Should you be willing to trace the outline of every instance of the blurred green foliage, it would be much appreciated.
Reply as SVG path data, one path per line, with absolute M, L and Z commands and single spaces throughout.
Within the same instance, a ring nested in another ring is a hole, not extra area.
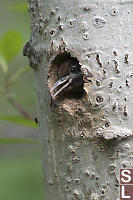
M 19 52 L 19 51 L 22 47 L 22 36 L 18 31 L 14 30 L 10 30 L 4 34 L 0 39 L 0 53 L 1 57 L 5 60 L 5 62 L 9 63 Z M 2 64 L 1 65 L 2 67 Z
M 20 3 L 15 5 L 9 6 L 7 6 L 7 10 L 17 11 L 22 12 L 26 11 L 27 13 L 28 7 L 27 3 Z
M 23 106 L 17 102 L 16 98 L 13 94 L 12 91 L 12 87 L 16 84 L 17 84 L 18 79 L 22 79 L 22 77 L 25 73 L 29 71 L 29 69 L 26 65 L 26 67 L 17 68 L 15 72 L 11 74 L 10 65 L 11 61 L 15 58 L 22 49 L 23 43 L 22 34 L 17 30 L 9 30 L 3 34 L 0 38 L 0 67 L 2 72 L 1 75 L 0 94 L 4 96 L 5 96 L 6 100 L 10 103 L 12 107 L 14 107 L 21 117 L 19 116 L 14 116 L 10 114 L 10 116 L 0 116 L 0 119 L 19 124 L 28 126 L 35 127 L 35 122 L 33 121 L 33 117 L 27 112 Z M 17 11 L 21 11 L 26 12 L 27 7 L 29 6 L 25 3 L 21 4 L 17 4 L 10 6 L 10 10 Z
M 36 112 L 35 96 L 34 85 L 34 74 L 28 65 L 28 59 L 22 55 L 23 47 L 25 43 L 29 40 L 30 36 L 30 25 L 29 14 L 26 9 L 28 6 L 26 0 L 20 1 L 22 0 L 1 0 L 0 3 L 1 4 L 0 9 L 0 22 L 1 26 L 0 33 L 0 37 L 4 44 L 2 48 L 2 56 L 0 53 L 0 65 L 1 63 L 5 71 L 4 72 L 7 72 L 7 66 L 8 68 L 8 73 L 6 76 L 6 81 L 8 80 L 9 92 L 12 97 L 29 113 L 34 117 Z M 0 115 L 19 115 L 18 111 L 12 106 L 11 106 L 9 101 L 7 101 L 7 95 L 0 93 Z M 2 67 L 0 67 L 0 92 L 3 85 L 4 87 L 5 81 L 5 75 L 3 75 L 3 71 Z M 5 53 L 5 49 L 7 51 L 11 50 L 12 57 L 6 53 Z M 9 56 L 8 60 L 9 62 L 4 58 Z M 11 38 L 5 41 L 4 38 Z M 12 35 L 15 35 L 15 31 L 17 36 L 15 37 Z M 17 45 L 15 39 L 17 37 Z M 9 11 L 9 7 L 12 8 Z M 19 53 L 16 55 L 15 57 L 15 53 Z
M 40 163 L 40 159 L 38 153 L 34 152 L 34 153 L 26 155 L 21 154 L 21 157 L 18 158 L 18 156 L 14 155 L 3 158 L 0 161 L 0 199 L 3 200 L 43 200 L 43 192 L 42 194 L 43 187 L 41 173 Z
M 36 115 L 35 93 L 34 88 L 34 76 L 33 72 L 28 65 L 28 59 L 23 57 L 22 52 L 24 44 L 29 40 L 30 36 L 30 24 L 29 15 L 27 11 L 28 6 L 27 1 L 23 0 L 23 2 L 20 0 L 0 0 L 0 22 L 1 26 L 0 33 L 0 128 L 0 176 L 0 199 L 7 200 L 19 200 L 23 199 L 28 200 L 43 200 L 43 190 L 40 155 L 40 150 L 38 142 L 37 136 L 34 138 L 31 134 L 30 138 L 29 138 L 22 134 L 20 138 L 19 125 L 24 126 L 28 126 L 32 128 L 36 128 L 37 126 L 33 120 Z M 18 127 L 14 129 L 15 132 L 18 131 L 18 136 L 14 138 L 10 129 L 7 131 L 5 124 L 2 120 L 12 123 L 18 124 Z M 25 145 L 30 145 L 28 146 L 25 149 Z M 29 130 L 27 128 L 27 133 Z M 6 130 L 6 132 L 2 131 Z
M 6 116 L 2 115 L 1 117 L 0 115 L 0 120 L 4 120 L 12 123 L 16 123 L 16 124 L 30 127 L 35 128 L 37 128 L 37 124 L 32 120 L 29 120 L 23 117 L 19 116 L 14 116 L 10 115 Z
M 31 144 L 34 143 L 32 144 L 37 143 L 37 140 L 36 139 L 32 139 L 24 138 L 23 139 L 19 138 L 2 138 L 4 137 L 0 138 L 0 143 L 5 144 L 3 143 L 8 144 L 14 143 L 12 144 L 16 143 L 18 144 L 19 143 L 27 143 Z

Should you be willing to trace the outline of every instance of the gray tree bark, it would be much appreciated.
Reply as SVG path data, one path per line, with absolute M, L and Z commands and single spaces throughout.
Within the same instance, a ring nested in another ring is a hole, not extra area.
M 44 181 L 44 186 L 45 200 L 73 200 L 71 199 L 92 200 L 104 199 L 107 200 L 115 200 L 119 199 L 119 169 L 124 167 L 133 168 L 133 143 L 132 139 L 133 131 L 133 109 L 132 105 L 133 99 L 133 18 L 133 0 L 68 0 L 64 1 L 58 0 L 29 0 L 29 8 L 31 19 L 31 39 L 25 46 L 24 51 L 24 55 L 28 56 L 30 64 L 35 69 L 35 76 L 40 130 L 43 159 Z M 80 63 L 84 81 L 84 89 L 85 94 L 79 98 L 70 98 L 66 96 L 54 98 L 52 93 L 50 93 L 50 89 L 57 79 L 58 68 L 67 58 L 68 60 L 74 56 Z

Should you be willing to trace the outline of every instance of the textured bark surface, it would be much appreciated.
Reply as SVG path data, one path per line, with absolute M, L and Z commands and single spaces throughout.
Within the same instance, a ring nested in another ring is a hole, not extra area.
M 31 16 L 31 38 L 24 48 L 24 55 L 28 56 L 30 64 L 35 70 L 36 87 L 38 103 L 38 108 L 41 137 L 41 143 L 43 155 L 44 173 L 44 188 L 46 200 L 70 200 L 74 199 L 89 200 L 96 200 L 100 199 L 113 200 L 118 199 L 119 195 L 119 168 L 126 167 L 133 167 L 133 143 L 132 139 L 133 131 L 133 111 L 132 107 L 133 97 L 133 16 L 133 0 L 93 0 L 89 1 L 85 0 L 68 0 L 64 1 L 58 0 L 54 0 L 50 1 L 46 0 L 29 0 L 29 9 Z M 57 79 L 58 64 L 62 64 L 63 60 L 70 56 L 78 59 L 83 74 L 85 95 L 81 98 L 66 98 L 68 97 L 54 99 L 49 91 Z

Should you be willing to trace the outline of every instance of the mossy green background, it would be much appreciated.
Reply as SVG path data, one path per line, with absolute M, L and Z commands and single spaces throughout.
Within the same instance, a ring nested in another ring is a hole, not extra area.
M 37 144 L 21 144 L 14 143 L 10 144 L 0 144 L 0 200 L 43 200 L 43 190 L 42 171 L 40 149 L 39 143 Z M 27 1 L 15 0 L 0 0 L 0 37 L 5 33 L 10 30 L 14 30 L 19 31 L 22 35 L 23 41 L 23 45 L 29 40 L 30 36 L 30 20 L 28 11 L 22 12 L 11 10 L 10 7 L 17 4 L 27 3 Z M 31 70 L 24 74 L 11 89 L 14 96 L 17 101 L 34 117 L 36 117 L 36 99 L 34 85 L 34 74 L 33 70 Z M 0 137 L 15 138 L 26 138 L 39 139 L 39 133 L 38 129 L 35 129 L 23 127 L 16 124 L 11 124 L 6 122 L 0 121 Z M 22 48 L 20 52 L 9 64 L 9 70 L 10 74 L 14 74 L 19 68 L 25 67 L 28 63 L 28 59 L 22 55 Z M 17 111 L 10 105 L 4 95 L 0 95 L 0 115 L 19 115 Z M 2 79 L 2 75 L 0 75 L 0 82 Z

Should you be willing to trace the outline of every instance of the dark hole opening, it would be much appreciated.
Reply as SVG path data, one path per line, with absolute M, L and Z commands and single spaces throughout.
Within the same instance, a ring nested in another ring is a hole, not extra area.
M 54 98 L 59 99 L 70 98 L 79 99 L 83 97 L 84 93 L 83 85 L 84 85 L 82 72 L 81 71 L 81 67 L 77 58 L 73 57 L 68 53 L 65 52 L 61 54 L 56 56 L 56 57 L 53 61 L 50 68 L 49 79 L 50 84 L 49 84 L 51 96 Z

